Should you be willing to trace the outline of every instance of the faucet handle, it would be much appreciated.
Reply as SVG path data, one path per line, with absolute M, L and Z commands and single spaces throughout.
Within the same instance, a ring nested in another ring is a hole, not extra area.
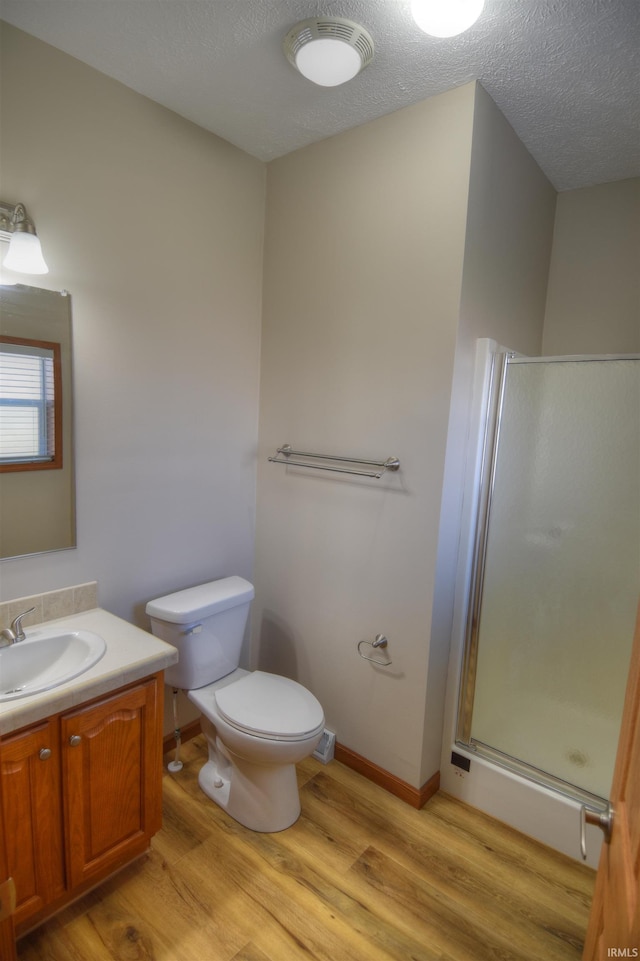
M 22 618 L 35 611 L 35 606 L 25 611 L 15 617 L 11 625 L 11 630 L 15 636 L 16 641 L 24 640 L 25 636 L 24 630 L 22 627 Z

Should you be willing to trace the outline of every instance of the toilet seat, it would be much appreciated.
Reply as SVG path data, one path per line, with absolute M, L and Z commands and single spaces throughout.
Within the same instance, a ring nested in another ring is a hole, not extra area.
M 311 692 L 298 683 L 288 678 L 259 671 L 255 671 L 230 684 L 215 691 L 215 702 L 220 715 L 233 727 L 252 736 L 282 740 L 300 740 L 316 733 L 324 727 L 324 714 L 320 704 Z

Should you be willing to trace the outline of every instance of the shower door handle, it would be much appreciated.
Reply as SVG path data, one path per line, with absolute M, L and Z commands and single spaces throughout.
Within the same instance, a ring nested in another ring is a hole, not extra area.
M 605 811 L 594 811 L 589 809 L 583 804 L 580 809 L 580 841 L 582 857 L 585 861 L 587 856 L 586 843 L 586 823 L 600 827 L 604 834 L 604 840 L 606 844 L 610 843 L 614 817 L 614 812 L 610 802 L 607 802 L 607 807 Z

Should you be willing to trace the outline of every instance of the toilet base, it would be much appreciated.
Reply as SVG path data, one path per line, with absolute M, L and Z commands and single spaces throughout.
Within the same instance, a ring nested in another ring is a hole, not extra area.
M 294 824 L 301 812 L 295 764 L 271 765 L 256 764 L 233 754 L 215 736 L 215 742 L 208 737 L 209 759 L 199 772 L 198 781 L 203 792 L 238 822 L 252 830 L 263 833 L 274 833 L 284 830 Z

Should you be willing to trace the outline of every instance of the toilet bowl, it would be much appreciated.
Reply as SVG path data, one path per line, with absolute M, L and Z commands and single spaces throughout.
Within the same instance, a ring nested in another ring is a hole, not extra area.
M 273 832 L 285 829 L 296 821 L 301 811 L 295 765 L 312 754 L 320 740 L 324 727 L 324 716 L 318 700 L 296 681 L 260 671 L 249 673 L 239 669 L 223 680 L 188 693 L 188 697 L 201 711 L 201 725 L 208 742 L 209 760 L 199 772 L 199 784 L 204 792 L 239 822 L 256 831 Z
M 253 592 L 252 584 L 239 577 L 229 577 L 160 598 L 146 605 L 154 633 L 178 649 L 180 661 L 165 672 L 165 682 L 184 691 L 201 713 L 201 727 L 208 744 L 209 758 L 199 773 L 199 784 L 204 793 L 236 820 L 254 831 L 273 832 L 284 830 L 296 821 L 301 811 L 295 765 L 312 754 L 322 736 L 325 721 L 322 707 L 312 693 L 295 680 L 261 671 L 249 672 L 238 667 L 242 639 Z

